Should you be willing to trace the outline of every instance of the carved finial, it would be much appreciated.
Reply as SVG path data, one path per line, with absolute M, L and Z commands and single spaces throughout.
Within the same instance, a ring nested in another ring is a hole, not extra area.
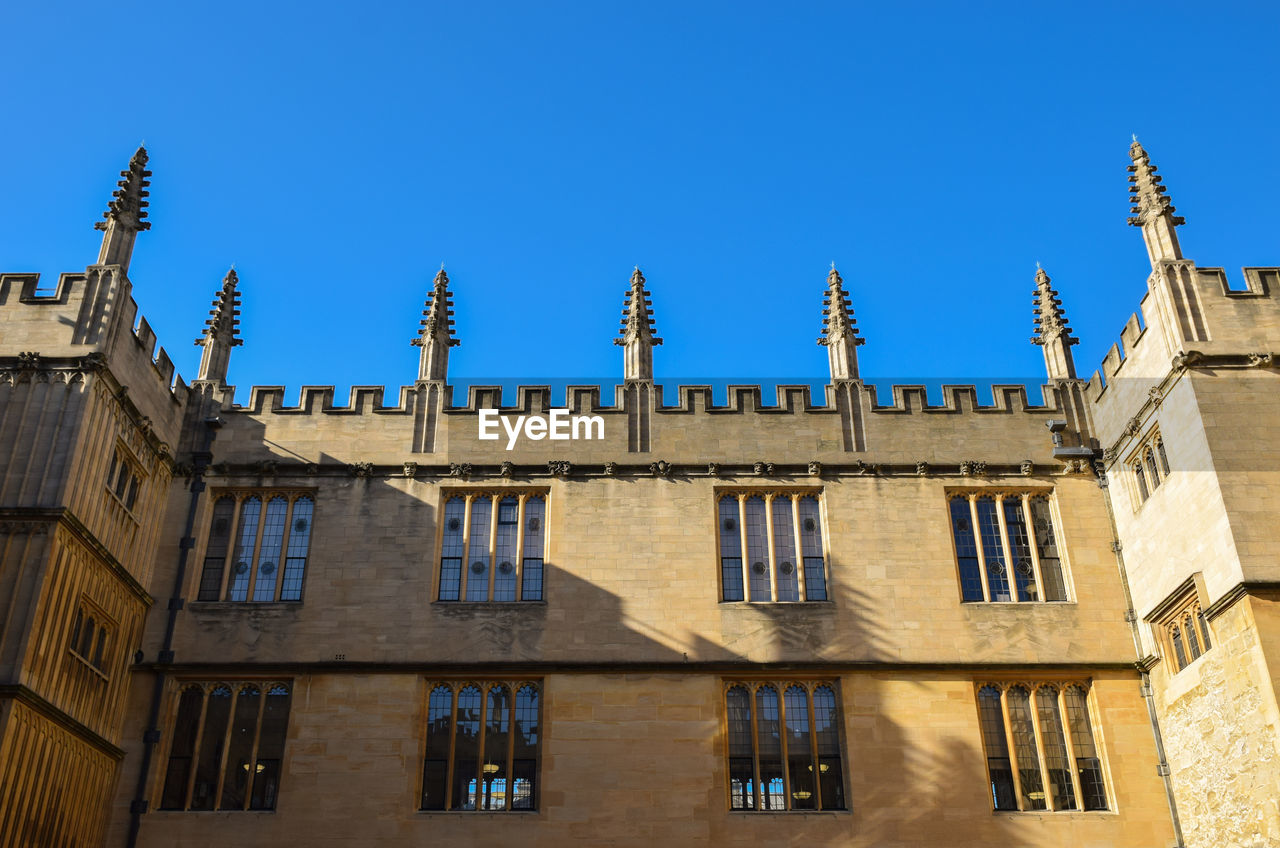
M 817 343 L 828 348 L 829 363 L 832 381 L 858 379 L 856 347 L 866 342 L 859 336 L 848 297 L 843 288 L 843 281 L 833 262 L 827 278 L 827 289 L 825 293 L 823 316 L 823 336 L 818 339 Z
M 420 325 L 419 335 L 412 340 L 413 345 L 422 347 L 418 380 L 445 380 L 447 375 L 448 349 L 461 343 L 453 334 L 454 325 L 451 293 L 448 287 L 449 280 L 442 264 L 433 281 L 433 289 L 428 296 Z
M 1131 198 L 1131 214 L 1128 220 L 1129 225 L 1141 227 L 1153 265 L 1158 261 L 1177 260 L 1182 256 L 1174 228 L 1185 223 L 1185 219 L 1173 213 L 1177 210 L 1165 194 L 1167 190 L 1145 150 L 1135 136 L 1130 148 L 1130 154 L 1133 164 L 1128 166 Z
M 645 289 L 645 278 L 637 265 L 631 277 L 629 290 L 626 295 L 619 334 L 613 344 L 624 347 L 624 379 L 629 380 L 651 380 L 653 376 L 652 363 L 652 348 L 663 343 L 662 339 L 654 335 L 653 310 L 650 303 L 651 292 Z
M 195 340 L 195 344 L 204 347 L 196 381 L 207 381 L 225 384 L 231 348 L 244 343 L 239 336 L 240 299 L 238 289 L 238 276 L 233 266 L 224 277 L 221 287 L 213 300 L 203 335 Z
M 1059 295 L 1051 286 L 1051 277 L 1037 264 L 1033 305 L 1034 309 L 1035 334 L 1031 339 L 1032 343 L 1043 347 L 1048 377 L 1052 379 L 1076 379 L 1076 372 L 1070 348 L 1079 342 L 1071 333 Z
M 105 232 L 97 264 L 119 264 L 127 270 L 136 233 L 150 229 L 151 223 L 146 221 L 151 171 L 146 170 L 148 155 L 145 147 L 140 146 L 131 158 L 128 169 L 120 172 L 121 179 L 103 216 L 104 220 L 96 223 L 94 228 Z

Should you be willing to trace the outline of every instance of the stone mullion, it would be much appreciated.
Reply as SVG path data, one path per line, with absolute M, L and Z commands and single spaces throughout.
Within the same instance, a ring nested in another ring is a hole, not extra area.
M 201 707 L 192 750 L 191 765 L 184 794 L 182 809 L 189 810 L 199 763 L 200 747 L 203 737 L 208 704 L 211 690 L 201 687 L 202 695 Z M 170 735 L 170 751 L 172 750 L 174 726 Z M 179 690 L 179 703 L 183 693 Z
M 512 811 L 515 798 L 514 756 L 515 726 L 515 707 L 517 695 L 521 685 L 518 681 L 508 685 L 508 696 L 507 705 L 508 713 L 507 730 L 508 742 L 506 755 L 505 786 L 506 797 L 504 811 Z M 523 513 L 523 500 L 522 496 L 520 509 Z
M 464 500 L 463 535 L 461 551 L 459 602 L 465 602 L 467 597 L 467 587 L 470 570 L 470 548 L 472 505 L 475 495 L 465 495 Z
M 517 601 L 523 601 L 523 570 L 525 523 L 526 505 L 529 499 L 529 493 L 525 492 L 519 495 L 517 509 L 516 550 L 514 566 L 515 570 L 515 597 Z M 512 706 L 514 718 L 514 700 L 515 694 L 513 689 L 512 696 Z
M 1027 544 L 1029 549 L 1035 583 L 1037 587 L 1037 600 L 1041 602 L 1046 601 L 1046 588 L 1043 578 L 1038 553 L 1038 548 L 1034 525 L 1029 505 L 1030 495 L 1024 492 L 1020 497 L 1024 523 L 1027 533 Z
M 458 698 L 460 687 L 450 683 L 451 700 L 448 757 L 446 767 L 446 793 L 444 810 L 448 811 L 452 809 L 453 780 L 455 768 L 455 760 L 457 729 L 458 720 L 457 715 Z M 467 510 L 469 513 L 469 498 Z
M 476 761 L 473 765 L 476 783 L 476 812 L 487 808 L 487 789 L 484 767 L 488 712 L 489 708 L 489 692 L 493 685 L 486 686 L 477 684 L 481 694 L 480 705 L 480 724 L 477 745 Z
M 763 810 L 763 792 L 761 784 L 761 772 L 759 758 L 758 711 L 758 701 L 755 695 L 761 686 L 757 685 L 754 689 L 747 687 L 743 687 L 747 690 L 750 717 L 752 756 L 753 762 L 753 777 L 752 784 L 754 797 L 752 809 L 758 811 Z
M 245 795 L 242 804 L 242 810 L 249 810 L 256 776 L 257 756 L 259 748 L 261 728 L 268 692 L 275 684 L 259 687 L 259 706 L 248 764 L 248 770 Z
M 233 504 L 227 548 L 224 554 L 222 573 L 217 595 L 215 600 L 224 600 L 228 598 L 233 569 L 233 561 L 239 541 L 242 519 L 241 510 L 247 497 L 235 493 L 231 498 Z M 195 589 L 199 597 L 199 583 Z M 216 508 L 217 499 L 213 499 L 213 503 Z M 200 575 L 203 577 L 203 567 Z M 210 528 L 212 531 L 212 518 Z
M 798 506 L 800 498 L 798 495 L 790 495 L 793 524 L 794 550 L 795 566 L 797 570 L 799 593 L 799 600 L 803 602 L 808 601 L 805 567 L 805 556 L 802 544 L 799 510 Z
M 1044 747 L 1044 732 L 1040 725 L 1038 694 L 1041 687 L 1029 689 L 1028 704 L 1032 725 L 1033 741 L 1036 751 L 1041 778 L 1042 790 L 1044 797 L 1045 809 L 1049 811 L 1056 811 Z
M 1057 690 L 1057 703 L 1059 711 L 1059 718 L 1062 728 L 1069 775 L 1072 782 L 1077 810 L 1084 811 L 1084 799 L 1074 747 L 1071 729 L 1070 716 L 1066 708 L 1065 695 L 1068 687 L 1064 686 Z
M 221 796 L 225 781 L 225 768 L 230 746 L 230 742 L 233 735 L 237 710 L 237 700 L 240 696 L 241 686 L 232 685 L 231 690 L 231 702 L 229 706 L 228 720 L 218 765 L 217 778 L 211 811 L 216 811 L 220 809 Z
M 781 756 L 781 766 L 783 782 L 784 810 L 792 810 L 792 803 L 790 783 L 785 700 L 786 690 L 786 683 L 778 683 L 777 689 L 779 720 L 779 736 Z
M 253 598 L 259 564 L 259 559 L 264 527 L 270 501 L 265 495 L 260 493 L 259 496 L 261 504 L 259 511 L 256 535 L 251 556 L 249 560 L 249 577 L 244 602 L 251 602 Z
M 1004 555 L 1005 576 L 1009 586 L 1011 597 L 1015 603 L 1021 601 L 1013 555 L 1003 508 L 1006 495 L 999 493 L 993 496 L 1000 545 Z M 981 535 L 979 527 L 978 543 L 981 547 Z
M 743 586 L 743 600 L 747 602 L 751 601 L 749 576 L 750 572 L 750 558 L 748 553 L 745 508 L 746 494 L 738 494 L 737 498 L 739 510 L 739 521 L 741 573 Z
M 968 501 L 970 512 L 971 525 L 977 557 L 980 578 L 984 600 L 990 603 L 991 595 L 988 583 L 987 570 L 976 504 L 976 495 L 970 494 L 964 496 Z
M 813 703 L 813 692 L 815 687 L 811 686 L 805 690 L 809 715 L 811 759 L 811 767 L 813 775 L 813 787 L 815 803 L 814 810 L 824 810 L 823 800 L 821 794 L 821 765 L 818 755 L 818 750 L 816 720 L 816 715 Z
M 768 492 L 764 497 L 764 503 L 767 556 L 769 567 L 770 599 L 773 603 L 778 601 L 777 582 L 777 566 L 775 550 L 775 540 L 772 504 L 776 496 Z
M 1006 739 L 1006 747 L 1009 757 L 1015 797 L 1015 803 L 1018 810 L 1023 810 L 1023 795 L 1017 757 L 1017 752 L 1010 719 L 1007 700 L 1009 688 L 1005 687 L 1001 691 L 1000 700 L 1002 717 Z
M 488 592 L 486 600 L 492 601 L 495 597 L 496 565 L 496 529 L 499 515 L 499 494 L 494 494 L 491 499 L 489 543 L 488 547 L 489 551 L 488 580 Z

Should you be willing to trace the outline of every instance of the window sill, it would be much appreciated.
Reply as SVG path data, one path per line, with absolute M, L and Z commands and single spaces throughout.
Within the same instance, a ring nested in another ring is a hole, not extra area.
M 69 654 L 76 660 L 104 682 L 109 681 L 109 677 L 100 669 L 89 660 L 82 656 L 75 649 L 68 649 Z
M 440 608 L 481 610 L 486 609 L 509 609 L 547 607 L 547 601 L 543 600 L 499 601 L 447 601 L 437 600 L 431 602 L 431 606 Z
M 835 605 L 833 600 L 811 601 L 747 601 L 735 600 L 731 601 L 721 600 L 718 604 L 725 607 L 744 608 L 833 608 Z
M 255 610 L 261 611 L 268 610 L 298 610 L 302 605 L 301 601 L 258 602 L 244 601 L 191 601 L 185 606 L 192 611 L 212 611 Z
M 419 809 L 415 812 L 421 816 L 448 816 L 452 817 L 473 816 L 480 818 L 503 818 L 507 816 L 520 816 L 531 817 L 540 815 L 542 811 L 525 809 L 517 810 L 427 810 Z
M 852 809 L 844 810 L 728 810 L 729 815 L 745 817 L 774 816 L 783 816 L 787 817 L 798 816 L 810 816 L 837 817 L 851 815 Z
M 992 814 L 996 816 L 1021 817 L 1034 816 L 1056 819 L 1071 816 L 1094 816 L 1098 817 L 1116 815 L 1116 810 L 1063 810 L 1059 811 L 1039 810 L 1023 810 L 1019 811 L 1009 810 L 993 810 Z
M 961 606 L 980 607 L 1022 607 L 1029 608 L 1059 606 L 1076 606 L 1078 602 L 1067 600 L 1065 601 L 961 601 Z

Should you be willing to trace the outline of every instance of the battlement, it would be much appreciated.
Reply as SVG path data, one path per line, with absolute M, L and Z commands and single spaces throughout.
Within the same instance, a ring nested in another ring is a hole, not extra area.
M 0 357 L 34 353 L 46 358 L 75 358 L 94 353 L 103 355 L 116 380 L 129 388 L 132 397 L 155 422 L 170 421 L 176 429 L 189 395 L 188 385 L 176 373 L 172 359 L 163 347 L 157 347 L 156 334 L 130 294 L 130 283 L 118 265 L 93 265 L 82 272 L 62 273 L 53 291 L 39 289 L 40 273 L 0 273 Z
M 1031 403 L 1024 384 L 943 384 L 940 388 L 942 404 L 930 403 L 928 386 L 919 384 L 888 386 L 889 404 L 879 402 L 882 387 L 853 380 L 849 384 L 860 394 L 867 412 L 884 414 L 1031 413 L 1041 415 L 1062 412 L 1058 389 L 1052 385 L 1042 385 L 1040 403 Z M 651 384 L 652 411 L 659 414 L 709 413 L 714 414 L 761 414 L 832 413 L 837 411 L 836 386 L 826 384 L 821 402 L 815 402 L 811 384 L 775 384 L 772 399 L 762 385 L 727 385 L 725 403 L 715 403 L 715 390 L 710 384 L 677 385 L 673 404 L 667 404 L 663 384 Z M 413 413 L 416 395 L 427 383 L 400 387 L 395 405 L 385 404 L 386 386 L 376 385 L 351 386 L 346 405 L 335 404 L 336 386 L 302 386 L 296 406 L 286 404 L 287 387 L 276 385 L 250 387 L 248 403 L 223 406 L 226 411 L 261 415 L 266 414 L 387 415 Z M 613 385 L 613 403 L 604 403 L 605 388 L 599 385 L 569 385 L 554 393 L 550 385 L 521 385 L 514 387 L 514 403 L 503 403 L 511 393 L 510 386 L 467 384 L 464 404 L 444 403 L 442 411 L 453 414 L 476 414 L 489 408 L 504 413 L 543 414 L 554 408 L 566 408 L 575 413 L 618 413 L 626 411 L 628 384 Z M 454 397 L 455 387 L 444 384 L 445 398 Z M 140 337 L 150 332 L 143 319 L 138 330 Z M 982 403 L 983 395 L 989 395 L 991 403 Z M 228 387 L 228 397 L 236 390 Z

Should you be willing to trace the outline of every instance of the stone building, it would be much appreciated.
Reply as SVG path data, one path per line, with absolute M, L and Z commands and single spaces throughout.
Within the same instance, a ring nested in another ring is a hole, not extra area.
M 294 407 L 282 387 L 253 387 L 240 407 L 226 378 L 238 335 L 238 278 L 229 272 L 214 298 L 196 380 L 184 383 L 133 302 L 128 271 L 136 234 L 146 229 L 147 153 L 139 149 L 111 199 L 98 261 L 42 290 L 36 273 L 0 274 L 0 846 L 373 844 L 1255 846 L 1280 844 L 1280 623 L 1278 382 L 1280 268 L 1245 268 L 1244 288 L 1181 255 L 1174 212 L 1145 151 L 1131 147 L 1134 209 L 1153 267 L 1140 308 L 1092 380 L 1077 377 L 1064 307 L 1043 270 L 1035 276 L 1035 334 L 1048 370 L 1039 399 L 1017 386 L 945 386 L 938 406 L 916 385 L 881 397 L 858 377 L 859 334 L 840 273 L 827 276 L 823 336 L 831 379 L 820 399 L 806 387 L 731 387 L 721 406 L 706 386 L 681 386 L 673 397 L 653 382 L 654 314 L 643 275 L 633 273 L 622 318 L 623 380 L 614 390 L 472 387 L 456 403 L 448 378 L 454 300 L 444 271 L 436 277 L 420 329 L 418 379 L 388 401 L 381 387 L 356 387 L 341 407 L 329 387 L 303 387 Z

